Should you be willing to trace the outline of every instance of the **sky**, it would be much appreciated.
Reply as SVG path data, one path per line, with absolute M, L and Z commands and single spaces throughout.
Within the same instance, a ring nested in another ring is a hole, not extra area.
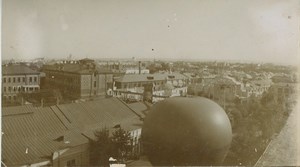
M 299 61 L 299 40 L 300 0 L 294 0 L 174 0 L 64 0 L 2 0 L 2 59 L 31 59 L 44 57 L 48 59 L 57 58 L 66 58 L 71 54 L 73 59 L 86 58 L 119 58 L 154 59 L 225 60 L 284 63 L 288 64 L 294 64 Z

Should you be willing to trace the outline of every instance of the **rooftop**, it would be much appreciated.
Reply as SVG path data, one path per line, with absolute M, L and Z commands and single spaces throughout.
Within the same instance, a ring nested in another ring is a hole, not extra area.
M 31 74 L 39 74 L 39 72 L 31 69 L 25 65 L 15 64 L 9 64 L 7 65 L 3 65 L 2 68 L 2 75 L 14 75 Z
M 87 143 L 89 138 L 94 139 L 94 131 L 98 130 L 104 127 L 111 128 L 119 124 L 124 130 L 131 130 L 140 129 L 142 123 L 136 113 L 132 109 L 117 98 L 106 98 L 100 100 L 81 103 L 76 103 L 59 105 L 48 107 L 43 107 L 23 106 L 2 108 L 2 159 L 4 163 L 10 166 L 15 166 L 40 162 L 44 160 L 49 160 L 49 156 L 51 156 L 53 152 L 66 147 L 71 147 Z
M 77 61 L 63 61 L 63 63 L 49 65 L 44 65 L 43 68 L 44 70 L 59 71 L 67 72 L 71 73 L 88 74 L 96 72 L 101 73 L 111 73 L 112 71 L 108 68 L 101 66 L 97 63 L 96 63 L 91 59 L 86 59 L 88 58 Z
M 126 74 L 115 80 L 118 82 L 135 82 L 152 81 L 161 81 L 169 79 L 179 80 L 182 79 L 188 79 L 188 77 L 182 74 L 178 73 L 157 73 L 153 74 Z

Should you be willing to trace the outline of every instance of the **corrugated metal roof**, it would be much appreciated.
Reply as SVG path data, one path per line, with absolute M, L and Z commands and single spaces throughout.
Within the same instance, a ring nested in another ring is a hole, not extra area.
M 136 102 L 128 104 L 129 107 L 135 111 L 135 112 L 144 117 L 146 116 L 147 112 L 149 112 L 147 107 L 144 103 L 140 102 Z M 149 105 L 151 105 L 150 103 Z
M 15 107 L 3 108 L 2 111 L 3 115 L 2 120 L 2 133 L 3 131 L 2 140 L 2 157 L 7 164 L 8 165 L 20 165 L 25 163 L 29 163 L 38 162 L 44 159 L 46 159 L 41 157 L 52 155 L 51 154 L 61 143 L 53 141 L 53 138 L 51 138 L 51 134 L 53 135 L 57 134 L 58 135 L 63 133 L 66 129 L 62 123 L 58 119 L 51 110 L 50 108 L 37 108 L 25 106 Z M 28 110 L 33 112 L 29 114 L 14 114 L 17 113 L 28 113 Z M 16 111 L 12 114 L 10 114 L 11 111 Z M 28 153 L 26 155 L 26 148 Z
M 54 151 L 67 147 L 71 147 L 89 142 L 88 141 L 87 137 L 93 138 L 94 131 L 106 127 L 111 129 L 115 125 L 119 124 L 126 130 L 132 130 L 141 128 L 141 122 L 136 114 L 127 106 L 118 99 L 116 98 L 107 98 L 99 100 L 81 103 L 76 103 L 40 108 L 42 107 L 24 106 L 3 108 L 2 111 L 2 158 L 7 165 L 21 165 L 39 162 L 45 160 L 45 156 L 49 158 Z M 56 140 L 63 136 L 63 141 L 58 141 Z
M 105 126 L 109 128 L 117 124 L 125 124 L 124 129 L 132 129 L 130 122 L 139 122 L 139 117 L 124 104 L 116 98 L 108 98 L 100 100 L 81 103 L 58 105 L 58 107 L 74 126 L 82 129 L 83 130 L 94 129 L 101 128 Z
M 11 64 L 11 65 L 2 66 L 2 74 L 5 75 L 15 75 L 20 74 L 18 75 L 25 74 L 39 74 L 39 72 L 35 71 L 24 65 L 15 64 Z

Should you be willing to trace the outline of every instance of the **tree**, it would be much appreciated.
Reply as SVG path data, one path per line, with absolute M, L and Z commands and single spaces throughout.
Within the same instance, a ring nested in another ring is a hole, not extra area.
M 91 140 L 90 143 L 90 164 L 94 166 L 109 166 L 109 159 L 113 154 L 113 146 L 111 138 L 109 136 L 109 131 L 106 127 L 98 131 L 97 130 L 94 134 L 96 138 L 96 140 L 95 141 Z
M 90 164 L 93 166 L 109 166 L 109 158 L 112 157 L 116 158 L 123 161 L 127 160 L 129 154 L 132 148 L 131 141 L 131 137 L 129 132 L 121 128 L 119 128 L 112 133 L 111 137 L 109 131 L 106 127 L 98 131 L 97 130 L 94 134 L 96 138 L 96 140 L 95 141 L 91 140 L 90 143 Z
M 124 161 L 128 158 L 129 154 L 132 149 L 131 140 L 132 139 L 129 132 L 124 130 L 125 129 L 119 128 L 114 132 L 113 131 L 112 140 L 114 147 L 114 151 L 118 157 L 116 158 Z

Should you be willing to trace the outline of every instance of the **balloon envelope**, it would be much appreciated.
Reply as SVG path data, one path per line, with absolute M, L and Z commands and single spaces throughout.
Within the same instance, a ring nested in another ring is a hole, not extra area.
M 145 119 L 142 131 L 142 139 L 144 151 L 153 165 L 158 166 L 181 165 L 221 165 L 226 155 L 231 143 L 232 135 L 231 125 L 228 117 L 224 110 L 216 103 L 208 99 L 199 97 L 195 98 L 177 97 L 169 98 L 154 105 Z

